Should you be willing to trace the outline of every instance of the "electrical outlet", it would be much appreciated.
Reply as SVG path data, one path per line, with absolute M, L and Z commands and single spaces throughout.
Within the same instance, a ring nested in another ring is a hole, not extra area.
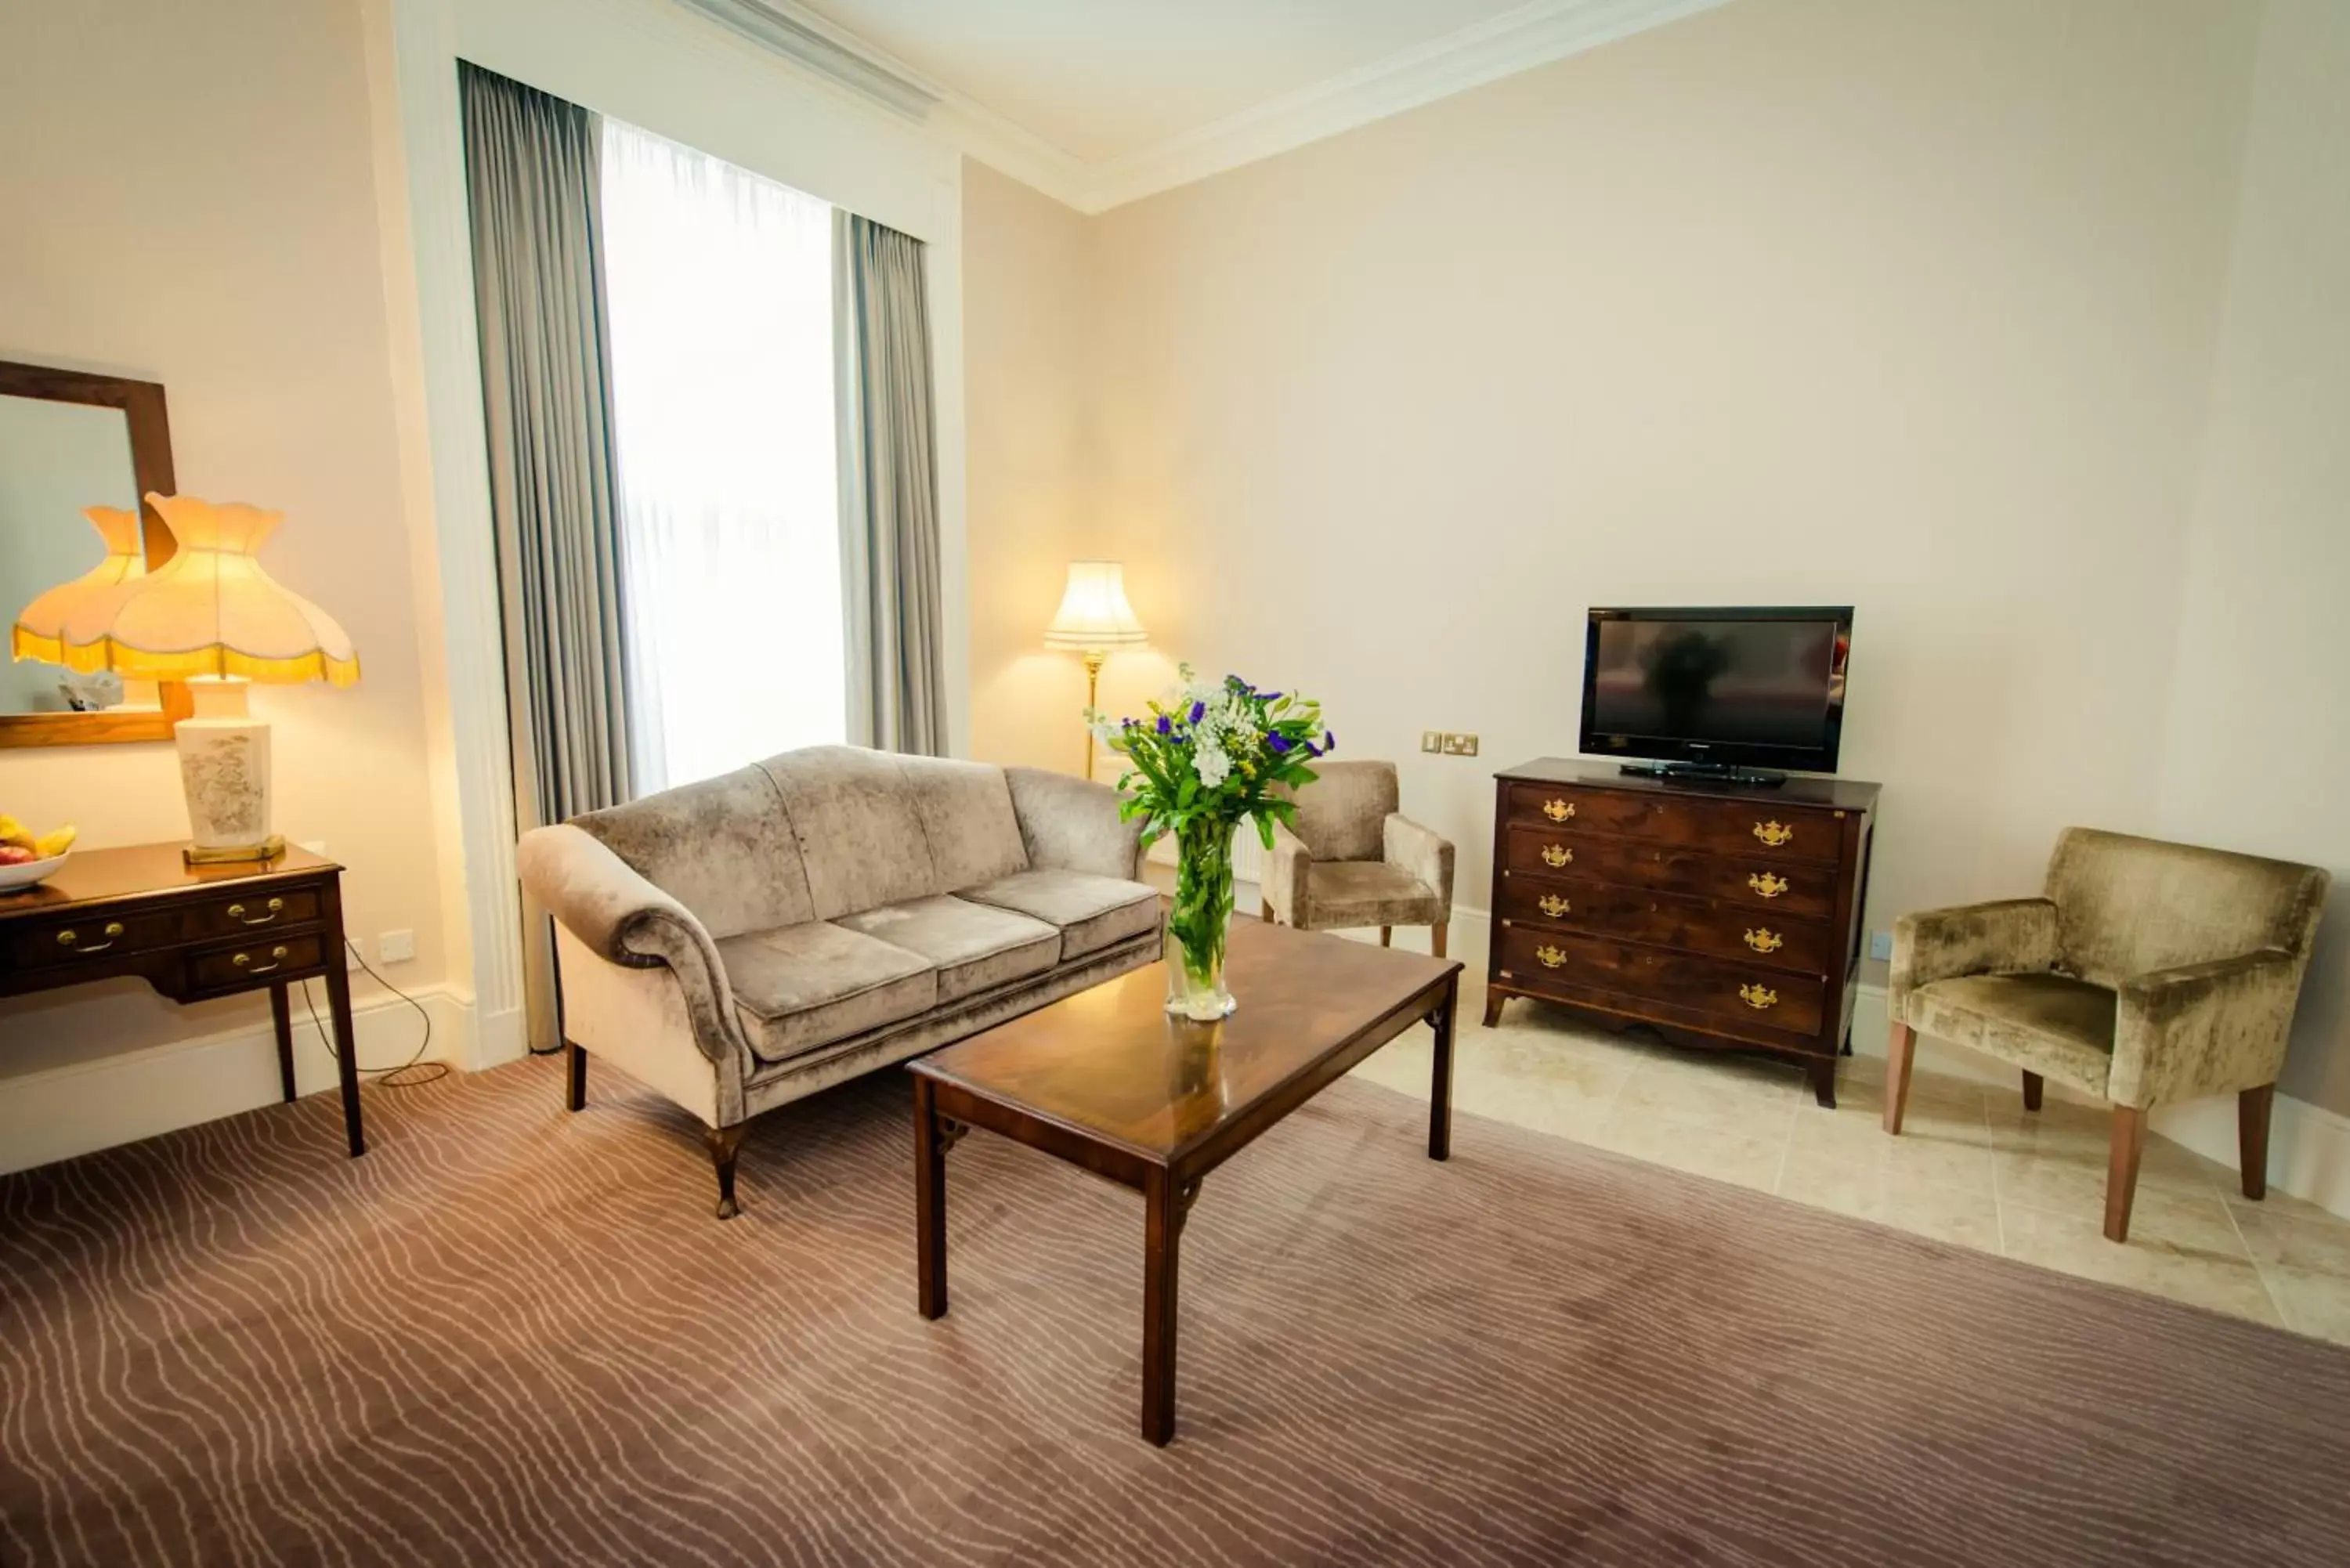
M 1871 933 L 1868 954 L 1872 960 L 1889 961 L 1893 951 L 1893 933 L 1888 930 L 1877 930 Z
M 1444 749 L 1444 736 L 1440 732 L 1422 732 L 1419 749 L 1426 753 L 1440 753 Z
M 412 930 L 402 929 L 384 932 L 379 937 L 379 952 L 380 961 L 389 964 L 412 961 L 416 953 L 414 934 Z
M 1473 733 L 1449 732 L 1442 736 L 1442 748 L 1445 754 L 1456 756 L 1474 756 L 1478 754 L 1478 736 Z

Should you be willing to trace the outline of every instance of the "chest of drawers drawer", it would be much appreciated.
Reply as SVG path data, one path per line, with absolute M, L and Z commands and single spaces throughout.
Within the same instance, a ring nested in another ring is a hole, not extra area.
M 1765 859 L 1834 865 L 1844 857 L 1845 818 L 1835 812 L 1814 807 L 1646 795 L 1565 785 L 1551 786 L 1514 784 L 1504 789 L 1506 819 L 1512 824 L 1542 828 L 1570 838 L 1596 835 Z
M 1767 912 L 1743 914 L 1725 909 L 1716 900 L 1581 879 L 1512 876 L 1502 878 L 1498 912 L 1504 920 L 1687 950 L 1703 955 L 1818 975 L 1827 972 L 1833 946 L 1825 924 Z
M 1580 1000 L 1574 992 L 1591 992 L 1634 1000 L 1669 996 L 1673 1004 L 1746 1029 L 1766 1029 L 1798 1035 L 1816 1034 L 1821 1025 L 1826 989 L 1816 977 L 1721 961 L 1687 953 L 1575 934 L 1513 925 L 1499 935 L 1503 971 L 1512 983 L 1538 995 L 1557 986 L 1565 1000 Z
M 1659 846 L 1624 839 L 1580 837 L 1554 828 L 1510 827 L 1503 863 L 1511 874 L 1565 875 L 1721 900 L 1732 908 L 1817 919 L 1834 914 L 1838 872 L 1831 867 L 1722 856 L 1700 850 Z

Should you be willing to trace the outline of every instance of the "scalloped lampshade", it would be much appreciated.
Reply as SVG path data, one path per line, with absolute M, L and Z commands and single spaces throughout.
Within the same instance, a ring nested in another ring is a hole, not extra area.
M 107 552 L 103 560 L 84 575 L 44 591 L 21 611 L 11 631 L 13 658 L 66 665 L 63 634 L 68 617 L 97 597 L 144 573 L 143 541 L 140 520 L 138 514 L 103 506 L 86 507 L 83 514 L 103 540 Z
M 1148 635 L 1128 603 L 1124 587 L 1122 564 L 1117 562 L 1082 561 L 1069 563 L 1063 598 L 1044 636 L 1047 648 L 1079 651 L 1087 678 L 1087 714 L 1089 722 L 1097 704 L 1098 675 L 1110 650 L 1145 646 Z M 1083 776 L 1092 779 L 1097 766 L 1092 732 L 1088 728 Z

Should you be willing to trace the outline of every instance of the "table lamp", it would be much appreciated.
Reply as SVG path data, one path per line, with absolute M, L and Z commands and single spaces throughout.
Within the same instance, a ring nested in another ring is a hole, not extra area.
M 1046 647 L 1081 652 L 1088 683 L 1087 708 L 1089 712 L 1097 707 L 1098 675 L 1108 653 L 1116 649 L 1142 647 L 1148 636 L 1128 602 L 1120 562 L 1082 561 L 1070 563 L 1064 597 L 1044 636 Z M 1088 728 L 1085 761 L 1085 777 L 1092 779 L 1095 772 L 1095 742 Z
M 14 624 L 11 641 L 14 658 L 65 665 L 63 630 L 69 615 L 98 595 L 143 573 L 143 536 L 139 514 L 114 508 L 92 505 L 82 513 L 103 539 L 107 553 L 102 562 L 82 576 L 45 591 L 26 607 Z
M 190 864 L 267 860 L 283 852 L 285 840 L 270 829 L 270 730 L 247 713 L 246 682 L 354 684 L 360 672 L 349 638 L 329 616 L 271 579 L 255 556 L 285 514 L 251 506 L 151 494 L 146 498 L 170 524 L 179 548 L 160 568 L 76 593 L 52 643 L 41 640 L 40 626 L 20 617 L 14 643 L 16 657 L 46 658 L 83 672 L 109 669 L 127 680 L 185 680 L 195 712 L 174 726 L 192 834 L 184 856 Z M 46 594 L 26 609 L 27 618 L 50 599 Z M 79 590 L 97 573 L 64 587 Z

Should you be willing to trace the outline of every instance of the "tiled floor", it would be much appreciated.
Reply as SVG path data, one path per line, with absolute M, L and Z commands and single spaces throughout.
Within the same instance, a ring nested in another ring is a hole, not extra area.
M 1914 1080 L 1902 1137 L 1882 1132 L 1882 1060 L 1847 1059 L 1835 1112 L 1819 1108 L 1799 1071 L 1757 1059 L 1673 1050 L 1637 1033 L 1617 1037 L 1537 1003 L 1513 1000 L 1498 1030 L 1479 1029 L 1481 989 L 1472 974 L 1464 987 L 1455 1071 L 1455 1106 L 1473 1113 L 1964 1245 L 2350 1344 L 2350 1221 L 2275 1190 L 2261 1204 L 2243 1200 L 2234 1173 L 2159 1137 L 2148 1138 L 2129 1243 L 2116 1247 L 2101 1237 L 2107 1119 L 2102 1111 L 2049 1097 L 2042 1113 L 2024 1113 L 2019 1091 L 1921 1074 Z M 1426 1096 L 1430 1040 L 1421 1030 L 1380 1052 L 1357 1070 L 1363 1077 Z

